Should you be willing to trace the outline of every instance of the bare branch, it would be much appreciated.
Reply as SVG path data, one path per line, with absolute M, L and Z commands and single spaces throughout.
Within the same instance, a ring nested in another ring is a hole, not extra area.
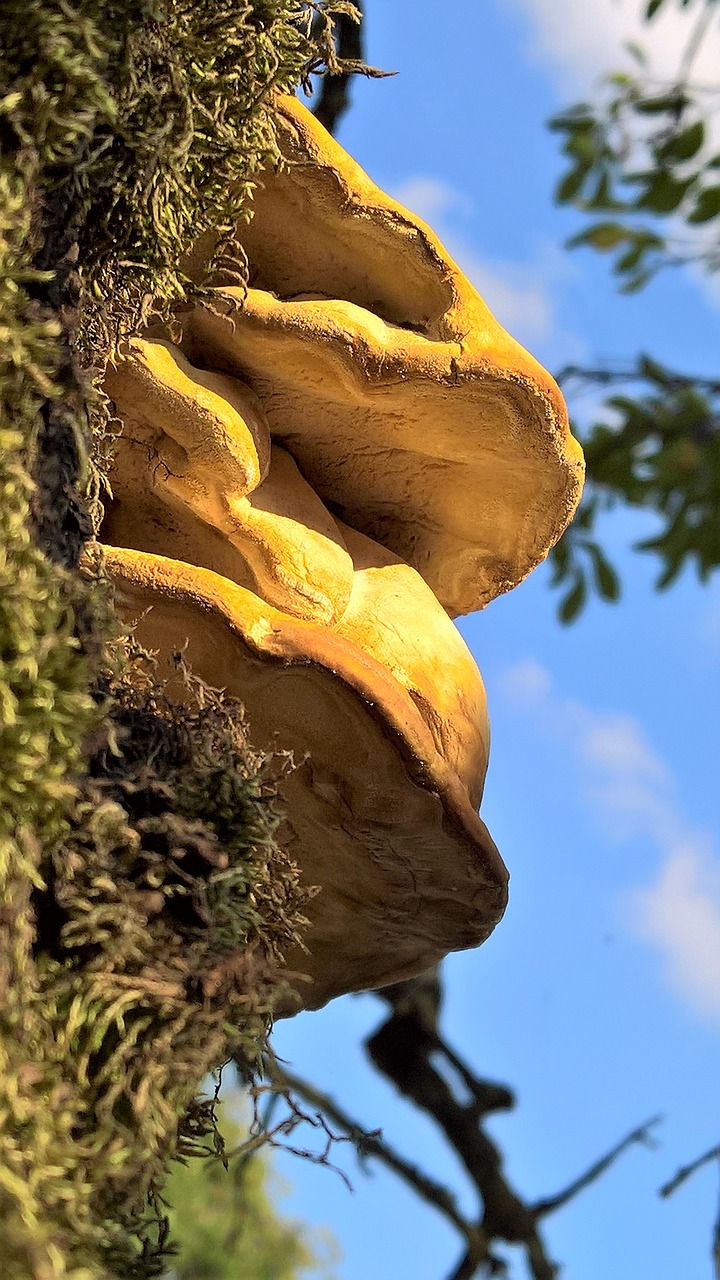
M 372 1156 L 402 1178 L 424 1201 L 438 1210 L 459 1232 L 465 1249 L 447 1280 L 473 1280 L 477 1276 L 493 1277 L 507 1275 L 507 1263 L 492 1250 L 498 1241 L 523 1247 L 531 1280 L 557 1280 L 558 1268 L 549 1255 L 539 1229 L 540 1219 L 562 1207 L 603 1174 L 630 1144 L 649 1141 L 650 1128 L 659 1121 L 657 1117 L 634 1130 L 560 1194 L 533 1205 L 522 1199 L 507 1179 L 500 1150 L 483 1128 L 482 1119 L 487 1112 L 515 1104 L 511 1091 L 495 1082 L 478 1079 L 436 1030 L 441 991 L 435 974 L 434 985 L 416 980 L 382 991 L 382 996 L 394 1012 L 366 1041 L 366 1048 L 375 1066 L 412 1102 L 432 1117 L 467 1170 L 478 1195 L 477 1220 L 464 1216 L 451 1190 L 436 1181 L 385 1142 L 379 1129 L 369 1133 L 333 1099 L 271 1058 L 265 1063 L 269 1087 L 284 1099 L 291 1114 L 271 1131 L 270 1139 L 292 1132 L 302 1117 L 318 1127 L 322 1120 L 328 1141 L 322 1154 L 305 1153 L 317 1163 L 327 1163 L 332 1140 L 352 1141 L 360 1159 Z M 454 1077 L 448 1081 L 439 1068 L 449 1064 L 454 1068 Z M 315 1114 L 311 1116 L 294 1100 L 299 1097 Z
M 710 1149 L 690 1164 L 680 1168 L 673 1178 L 659 1189 L 660 1197 L 666 1198 L 673 1194 L 676 1189 L 701 1167 L 715 1159 L 720 1160 L 720 1144 Z M 714 1224 L 712 1242 L 712 1259 L 716 1280 L 720 1280 L 720 1208 Z
M 330 133 L 334 134 L 342 117 L 350 107 L 350 84 L 351 74 L 346 71 L 339 72 L 328 69 L 322 79 L 317 102 L 314 108 L 314 114 Z M 342 63 L 351 62 L 361 66 L 364 57 L 363 44 L 363 26 L 364 16 L 360 0 L 354 0 L 359 15 L 339 14 L 335 20 L 335 44 L 338 61 Z
M 375 1066 L 394 1083 L 402 1094 L 431 1116 L 446 1136 L 474 1183 L 481 1206 L 481 1224 L 486 1241 L 485 1254 L 479 1262 L 469 1248 L 450 1280 L 469 1280 L 481 1265 L 485 1274 L 500 1274 L 504 1263 L 489 1251 L 496 1241 L 523 1246 L 532 1280 L 555 1280 L 559 1270 L 548 1254 L 539 1229 L 540 1219 L 569 1201 L 603 1173 L 631 1143 L 646 1141 L 655 1119 L 638 1128 L 560 1194 L 535 1205 L 528 1204 L 512 1186 L 504 1171 L 502 1154 L 483 1127 L 482 1118 L 488 1111 L 514 1105 L 512 1092 L 497 1083 L 477 1079 L 438 1032 L 435 1013 L 440 1004 L 437 991 L 430 991 L 427 981 L 416 980 L 379 993 L 393 1007 L 394 1013 L 366 1042 L 366 1048 Z M 472 1096 L 469 1103 L 455 1093 L 452 1082 L 444 1078 L 441 1058 L 453 1066 Z
M 486 1276 L 503 1276 L 507 1274 L 507 1267 L 504 1260 L 488 1253 L 480 1259 L 472 1248 L 468 1248 L 456 1268 L 452 1271 L 446 1280 L 473 1280 L 481 1266 Z
M 569 365 L 562 368 L 555 376 L 557 381 L 561 386 L 571 380 L 598 385 L 609 385 L 617 383 L 629 383 L 647 381 L 647 376 L 639 365 L 627 368 L 617 367 L 594 367 L 587 368 L 573 365 Z M 720 395 L 720 380 L 694 375 L 679 374 L 669 370 L 663 384 L 669 388 L 696 387 L 712 395 Z
M 244 1165 L 259 1151 L 266 1147 L 279 1149 L 329 1169 L 338 1175 L 350 1191 L 352 1186 L 345 1172 L 330 1160 L 330 1155 L 334 1145 L 353 1141 L 349 1136 L 333 1133 L 321 1109 L 311 1114 L 299 1107 L 289 1091 L 282 1090 L 275 1085 L 259 1085 L 248 1088 L 253 1107 L 253 1120 L 250 1126 L 247 1138 L 232 1150 L 219 1153 L 218 1157 L 226 1167 L 230 1159 Z M 319 1151 L 291 1144 L 288 1140 L 297 1128 L 307 1124 L 325 1138 L 323 1149 Z M 281 1098 L 290 1112 L 277 1123 L 271 1126 L 270 1121 L 273 1105 Z M 270 1103 L 261 1117 L 259 1110 L 259 1098 L 266 1095 L 270 1097 Z
M 360 1157 L 373 1156 L 397 1173 L 425 1200 L 446 1216 L 467 1240 L 478 1238 L 486 1251 L 486 1245 L 477 1228 L 463 1217 L 451 1193 L 393 1150 L 381 1137 L 380 1131 L 368 1132 L 330 1097 L 299 1077 L 274 1064 L 271 1068 L 271 1077 L 276 1088 L 280 1088 L 285 1096 L 289 1093 L 296 1093 L 311 1106 L 323 1111 L 337 1125 L 343 1129 L 356 1148 Z
M 538 1233 L 533 1233 L 526 1242 L 528 1264 L 533 1280 L 556 1280 L 560 1273 L 560 1268 L 547 1257 L 544 1245 Z
M 559 1210 L 605 1173 L 608 1169 L 629 1146 L 636 1144 L 651 1145 L 650 1132 L 651 1128 L 659 1123 L 662 1117 L 656 1116 L 630 1133 L 605 1155 L 561 1192 L 550 1198 L 537 1202 L 533 1208 L 534 1215 L 539 1219 Z
M 714 1159 L 720 1160 L 720 1145 L 710 1149 L 690 1164 L 679 1169 L 672 1179 L 661 1187 L 658 1194 L 664 1198 L 668 1197 L 688 1178 L 704 1165 Z
M 706 7 L 701 10 L 682 57 L 678 75 L 678 84 L 687 85 L 693 64 L 702 45 L 710 30 L 711 24 L 716 14 L 716 0 L 707 0 Z

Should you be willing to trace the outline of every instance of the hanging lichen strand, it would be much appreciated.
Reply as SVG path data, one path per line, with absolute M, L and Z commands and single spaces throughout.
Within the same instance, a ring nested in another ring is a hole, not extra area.
M 5 0 L 0 15 L 0 888 L 0 1218 L 3 1224 L 2 1271 L 5 1280 L 139 1280 L 163 1272 L 163 1231 L 157 1198 L 169 1160 L 212 1130 L 211 1109 L 194 1097 L 203 1075 L 232 1051 L 251 1061 L 262 1047 L 275 990 L 276 960 L 298 933 L 301 903 L 294 869 L 277 847 L 269 768 L 249 748 L 236 712 L 185 674 L 187 708 L 180 714 L 166 703 L 146 662 L 116 641 L 101 576 L 76 570 L 91 527 L 84 507 L 89 485 L 88 404 L 101 420 L 101 401 L 92 390 L 112 332 L 182 295 L 181 255 L 206 226 L 227 227 L 260 164 L 275 152 L 271 90 L 292 88 L 324 55 L 310 36 L 305 5 L 217 0 L 208 3 Z

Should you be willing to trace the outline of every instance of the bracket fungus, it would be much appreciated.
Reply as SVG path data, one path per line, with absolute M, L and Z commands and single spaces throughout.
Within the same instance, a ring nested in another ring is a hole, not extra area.
M 157 333 L 126 342 L 108 375 L 107 389 L 123 422 L 110 502 L 101 534 L 122 607 L 138 623 L 138 636 L 168 663 L 171 651 L 187 642 L 187 658 L 199 675 L 242 700 L 253 740 L 265 749 L 291 751 L 296 765 L 281 784 L 286 810 L 284 837 L 308 884 L 320 888 L 311 902 L 306 954 L 288 956 L 288 967 L 311 978 L 298 991 L 304 1007 L 317 1007 L 337 994 L 394 983 L 486 938 L 504 911 L 506 869 L 478 813 L 487 762 L 489 737 L 483 680 L 452 618 L 479 608 L 520 581 L 543 559 L 572 516 L 582 485 L 582 459 L 554 381 L 500 326 L 427 226 L 378 189 L 297 100 L 283 98 L 278 118 L 285 166 L 264 172 L 250 223 L 237 228 L 251 267 L 249 289 L 216 286 L 179 315 L 176 343 Z M 207 239 L 190 254 L 185 269 L 199 277 L 213 247 Z

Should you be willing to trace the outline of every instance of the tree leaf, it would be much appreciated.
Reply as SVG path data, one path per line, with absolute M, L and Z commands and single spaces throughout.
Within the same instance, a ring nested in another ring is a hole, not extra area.
M 611 173 L 606 165 L 601 172 L 595 190 L 588 200 L 588 206 L 593 209 L 604 210 L 616 210 L 625 207 L 613 197 Z
M 638 240 L 623 254 L 618 258 L 614 266 L 615 273 L 622 274 L 635 270 L 638 266 L 642 257 L 647 250 L 648 246 L 642 240 Z
M 589 245 L 601 252 L 609 251 L 629 238 L 633 234 L 631 230 L 619 223 L 613 222 L 598 222 L 588 229 L 572 237 L 567 241 L 568 247 L 575 247 L 583 245 Z
M 657 268 L 647 268 L 639 271 L 619 287 L 619 292 L 625 295 L 639 292 L 652 278 Z
M 704 223 L 720 215 L 720 185 L 714 185 L 701 191 L 697 199 L 695 207 L 687 218 L 688 222 L 694 224 Z
M 644 353 L 640 353 L 638 357 L 638 372 L 639 376 L 650 381 L 657 383 L 662 386 L 667 386 L 670 376 L 668 370 L 663 366 Z
M 705 127 L 702 120 L 697 120 L 686 128 L 673 135 L 666 141 L 655 148 L 655 153 L 660 161 L 685 161 L 694 157 L 703 146 L 705 135 Z
M 671 112 L 678 116 L 689 103 L 689 99 L 686 94 L 674 88 L 670 93 L 638 99 L 633 105 L 636 112 L 643 114 L 659 114 Z
M 575 129 L 564 146 L 565 153 L 578 162 L 585 164 L 588 168 L 598 160 L 598 150 L 592 129 Z
M 548 128 L 552 131 L 569 131 L 579 127 L 592 127 L 595 123 L 595 118 L 592 107 L 586 103 L 579 103 L 551 118 L 548 122 Z
M 687 179 L 677 180 L 668 170 L 662 170 L 652 176 L 645 190 L 637 202 L 637 208 L 648 209 L 655 213 L 662 214 L 673 212 L 678 208 L 690 187 L 697 181 L 697 175 L 693 175 Z
M 564 176 L 556 188 L 555 197 L 557 203 L 566 203 L 570 201 L 578 194 L 589 171 L 589 165 L 583 164 L 573 168 Z
M 615 570 L 606 557 L 598 544 L 587 541 L 584 545 L 592 560 L 594 577 L 597 590 L 601 598 L 613 603 L 619 599 L 621 592 L 620 580 Z
M 636 42 L 631 40 L 624 43 L 624 47 L 634 60 L 641 66 L 645 66 L 647 59 L 644 49 Z M 663 0 L 658 0 L 660 4 Z
M 573 621 L 581 611 L 587 599 L 587 585 L 584 575 L 579 571 L 575 584 L 562 600 L 558 609 L 558 617 L 561 622 L 566 625 Z
M 551 551 L 550 559 L 550 563 L 552 567 L 551 586 L 557 586 L 567 575 L 569 568 L 571 556 L 571 551 L 570 538 L 564 535 Z
M 645 16 L 645 20 L 651 20 L 664 2 L 664 0 L 649 0 L 649 1 L 646 7 Z
M 666 567 L 657 579 L 655 585 L 657 590 L 665 590 L 679 575 L 683 567 L 683 555 L 677 554 L 672 557 L 668 557 L 666 561 Z
M 579 529 L 588 530 L 592 527 L 597 513 L 598 501 L 598 496 L 595 495 L 590 498 L 586 496 L 584 497 L 572 523 L 573 530 Z

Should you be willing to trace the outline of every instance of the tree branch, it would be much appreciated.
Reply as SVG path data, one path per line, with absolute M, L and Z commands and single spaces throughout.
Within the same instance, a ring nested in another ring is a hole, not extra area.
M 291 1113 L 288 1121 L 275 1126 L 273 1133 L 286 1132 L 303 1116 L 317 1126 L 322 1115 L 354 1145 L 360 1159 L 372 1156 L 390 1169 L 455 1227 L 463 1241 L 464 1251 L 447 1280 L 471 1280 L 480 1273 L 487 1277 L 506 1275 L 507 1263 L 493 1251 L 497 1241 L 523 1247 L 531 1280 L 557 1280 L 558 1268 L 549 1256 L 539 1230 L 540 1219 L 564 1206 L 604 1173 L 626 1148 L 635 1143 L 649 1142 L 649 1132 L 657 1117 L 638 1127 L 560 1193 L 535 1204 L 526 1203 L 512 1187 L 504 1174 L 502 1153 L 483 1128 L 480 1120 L 490 1111 L 514 1106 L 514 1095 L 504 1086 L 477 1078 L 437 1031 L 442 991 L 438 973 L 429 973 L 377 993 L 394 1012 L 365 1043 L 374 1065 L 393 1082 L 402 1095 L 431 1116 L 445 1134 L 453 1150 L 464 1165 L 478 1193 L 478 1220 L 464 1216 L 452 1191 L 429 1176 L 385 1142 L 380 1131 L 368 1132 L 336 1101 L 271 1058 L 265 1065 L 270 1089 L 284 1099 Z M 438 1068 L 438 1058 L 454 1067 L 455 1075 L 449 1082 Z M 293 1098 L 298 1097 L 318 1112 L 314 1119 L 303 1111 Z M 457 1097 L 452 1086 L 468 1089 L 470 1101 Z M 327 1164 L 327 1150 L 318 1161 Z
M 315 116 L 331 134 L 335 133 L 341 118 L 350 107 L 350 72 L 342 72 L 338 73 L 328 70 L 322 79 L 317 102 L 314 108 Z M 334 20 L 334 32 L 337 57 L 340 62 L 349 61 L 355 63 L 362 63 L 364 59 L 363 40 L 363 25 L 364 17 L 362 0 L 352 0 L 359 12 L 359 19 L 347 14 L 339 14 Z
M 656 1116 L 644 1124 L 636 1128 L 617 1144 L 610 1151 L 564 1189 L 552 1197 L 536 1203 L 533 1207 L 533 1212 L 537 1218 L 542 1218 L 562 1208 L 577 1195 L 604 1174 L 625 1150 L 632 1145 L 641 1143 L 647 1145 L 651 1144 L 649 1133 L 652 1127 L 659 1123 L 662 1117 Z
M 587 368 L 573 365 L 569 365 L 562 368 L 554 377 L 560 386 L 573 379 L 587 383 L 602 385 L 648 381 L 648 374 L 644 373 L 641 365 L 630 368 L 595 367 Z M 684 387 L 696 387 L 712 395 L 720 395 L 720 380 L 701 376 L 680 374 L 669 370 L 661 385 L 670 389 L 678 389 Z
M 355 1146 L 360 1157 L 373 1156 L 402 1177 L 426 1202 L 431 1204 L 449 1220 L 467 1240 L 477 1238 L 486 1251 L 486 1242 L 477 1229 L 463 1217 L 452 1194 L 444 1187 L 423 1173 L 417 1166 L 406 1160 L 391 1148 L 382 1138 L 379 1131 L 368 1132 L 330 1097 L 306 1081 L 274 1063 L 270 1068 L 270 1077 L 274 1086 L 285 1094 L 296 1093 L 310 1105 L 317 1108 L 346 1133 Z
M 505 1178 L 501 1153 L 480 1124 L 476 1104 L 465 1105 L 455 1097 L 450 1086 L 429 1060 L 436 1046 L 424 1029 L 415 1022 L 410 1013 L 394 1015 L 366 1042 L 367 1051 L 377 1068 L 391 1079 L 401 1093 L 430 1115 L 446 1135 L 452 1147 L 464 1165 L 480 1195 L 483 1205 L 483 1225 L 489 1239 L 496 1239 L 524 1245 L 535 1232 L 535 1220 L 531 1210 L 517 1195 Z
M 457 1266 L 447 1278 L 447 1280 L 473 1280 L 477 1273 L 479 1267 L 483 1266 L 487 1275 L 492 1276 L 507 1275 L 507 1267 L 503 1260 L 488 1253 L 483 1257 L 478 1257 L 470 1247 L 463 1256 Z
M 716 14 L 716 0 L 706 0 L 706 8 L 700 11 L 698 18 L 689 38 L 688 43 L 682 57 L 678 74 L 678 85 L 687 85 L 693 63 L 710 29 L 711 24 Z
M 704 1165 L 714 1159 L 720 1160 L 720 1144 L 710 1149 L 690 1164 L 679 1169 L 672 1179 L 671 1179 L 661 1187 L 658 1194 L 664 1198 L 668 1197 L 688 1178 Z
M 664 1198 L 670 1197 L 680 1185 L 700 1168 L 714 1159 L 720 1160 L 720 1144 L 710 1149 L 690 1164 L 680 1168 L 673 1178 L 660 1188 L 659 1195 Z M 712 1259 L 716 1280 L 720 1280 L 720 1208 L 713 1227 L 712 1246 Z
M 494 1082 L 478 1080 L 438 1033 L 436 1013 L 441 1003 L 437 991 L 430 991 L 427 975 L 378 993 L 392 1006 L 394 1013 L 365 1043 L 374 1065 L 394 1083 L 400 1092 L 433 1118 L 470 1174 L 482 1205 L 481 1225 L 487 1242 L 482 1264 L 489 1274 L 500 1274 L 504 1264 L 489 1251 L 496 1240 L 519 1245 L 525 1248 L 528 1267 L 533 1280 L 554 1280 L 559 1271 L 549 1255 L 537 1226 L 541 1217 L 567 1203 L 604 1172 L 632 1142 L 647 1141 L 648 1131 L 654 1120 L 638 1128 L 559 1195 L 533 1206 L 526 1203 L 509 1183 L 504 1172 L 502 1154 L 480 1123 L 482 1115 L 501 1106 L 513 1106 L 513 1093 Z M 434 1063 L 439 1054 L 454 1066 L 472 1095 L 469 1105 L 459 1100 Z M 469 1248 L 450 1280 L 469 1280 L 479 1265 Z

